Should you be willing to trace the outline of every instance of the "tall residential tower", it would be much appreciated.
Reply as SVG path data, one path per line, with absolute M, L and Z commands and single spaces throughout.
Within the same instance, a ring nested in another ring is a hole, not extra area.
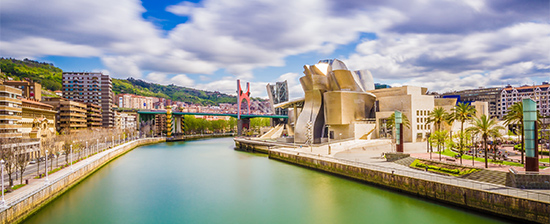
M 102 122 L 102 127 L 113 127 L 114 123 L 113 101 L 112 84 L 110 77 L 99 72 L 63 72 L 63 97 L 67 99 L 87 103 L 97 104 L 101 106 Z

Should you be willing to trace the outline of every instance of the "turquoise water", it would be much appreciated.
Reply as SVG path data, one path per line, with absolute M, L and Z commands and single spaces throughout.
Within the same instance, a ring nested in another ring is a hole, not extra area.
M 431 202 L 360 183 L 355 181 L 269 159 L 265 156 L 233 150 L 233 140 L 228 138 L 166 143 L 140 147 L 112 162 L 46 206 L 23 223 L 233 223 L 413 223 L 417 224 L 434 223 L 502 223 L 502 220 Z

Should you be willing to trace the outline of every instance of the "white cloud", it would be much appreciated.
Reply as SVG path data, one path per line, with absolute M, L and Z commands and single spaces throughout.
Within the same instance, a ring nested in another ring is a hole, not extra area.
M 90 1 L 80 0 L 66 1 L 60 0 L 36 1 L 4 0 L 0 9 L 0 31 L 1 56 L 34 57 L 49 55 L 80 57 L 99 57 L 114 77 L 140 77 L 149 72 L 145 79 L 161 83 L 174 83 L 180 85 L 193 85 L 197 88 L 233 93 L 235 89 L 235 79 L 257 80 L 258 75 L 253 73 L 254 69 L 272 66 L 284 66 L 287 56 L 309 53 L 330 54 L 340 46 L 352 43 L 363 33 L 376 33 L 377 39 L 359 43 L 354 53 L 342 52 L 350 69 L 370 69 L 375 79 L 396 83 L 426 85 L 435 90 L 456 89 L 478 85 L 496 85 L 502 82 L 524 82 L 540 77 L 548 77 L 550 64 L 550 29 L 547 4 L 542 1 L 512 1 L 490 0 L 481 1 L 399 0 L 376 1 L 288 0 L 273 1 L 209 0 L 198 4 L 185 2 L 166 7 L 166 11 L 189 18 L 188 22 L 167 31 L 161 30 L 143 18 L 144 8 L 139 0 L 102 0 Z M 302 94 L 298 79 L 301 75 L 294 73 L 280 75 L 288 80 L 291 94 Z M 203 80 L 220 69 L 231 75 L 207 84 L 196 84 L 198 79 Z M 254 82 L 252 92 L 265 97 L 265 82 Z
M 493 31 L 479 32 L 466 35 L 448 34 L 401 34 L 391 33 L 381 34 L 380 39 L 363 42 L 357 46 L 356 53 L 351 55 L 345 60 L 352 69 L 370 69 L 375 79 L 395 80 L 404 79 L 411 79 L 403 84 L 427 86 L 436 91 L 443 91 L 453 89 L 473 88 L 506 84 L 506 82 L 518 83 L 530 82 L 532 77 L 548 77 L 550 70 L 546 69 L 550 63 L 548 40 L 550 36 L 550 24 L 522 23 Z
M 178 74 L 180 75 L 176 75 L 169 80 L 173 83 L 172 84 L 186 87 L 193 86 L 194 84 L 194 80 L 191 79 L 184 74 Z

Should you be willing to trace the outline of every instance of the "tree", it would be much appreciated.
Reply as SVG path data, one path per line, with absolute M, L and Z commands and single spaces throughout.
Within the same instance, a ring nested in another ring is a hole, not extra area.
M 460 140 L 459 145 L 460 162 L 462 165 L 462 156 L 464 152 L 464 123 L 469 120 L 470 120 L 475 116 L 476 110 L 474 107 L 468 104 L 464 103 L 458 103 L 452 110 L 451 117 L 450 121 L 451 120 L 459 120 L 461 123 L 461 131 L 459 136 Z
M 448 116 L 446 111 L 441 107 L 438 107 L 429 113 L 429 116 L 427 120 L 427 123 L 433 123 L 436 129 L 434 130 L 439 131 L 441 130 L 441 124 L 448 121 Z
M 505 124 L 507 125 L 514 124 L 519 126 L 519 133 L 517 134 L 521 134 L 521 148 L 520 146 L 519 150 L 521 153 L 521 162 L 523 165 L 524 161 L 524 137 L 523 126 L 524 128 L 523 119 L 523 106 L 522 102 L 518 102 L 509 107 L 509 111 L 507 113 L 503 118 L 505 120 Z
M 386 124 L 389 129 L 393 129 L 395 125 L 395 111 L 389 118 L 388 116 L 387 122 Z M 402 114 L 402 122 L 405 127 L 410 128 L 410 121 L 406 115 L 404 114 Z
M 9 181 L 9 186 L 13 186 L 13 180 L 12 175 L 15 171 L 16 167 L 15 162 L 15 148 L 17 147 L 18 143 L 17 139 L 13 138 L 0 138 L 0 146 L 1 154 L 0 156 L 3 161 L 4 159 L 4 165 Z
M 524 150 L 525 152 L 524 143 L 524 133 L 523 126 L 524 128 L 523 117 L 523 106 L 522 102 L 518 102 L 509 107 L 509 111 L 507 113 L 503 118 L 505 120 L 505 124 L 507 125 L 512 124 L 518 125 L 521 135 L 521 143 L 519 149 L 521 153 L 521 162 L 523 165 L 524 161 Z M 539 125 L 541 124 L 539 111 L 537 109 L 537 122 Z
M 484 145 L 485 163 L 485 168 L 488 168 L 487 150 L 487 142 L 489 138 L 493 138 L 500 137 L 500 135 L 499 131 L 504 129 L 504 127 L 497 125 L 497 121 L 495 119 L 491 119 L 486 116 L 487 115 L 482 115 L 481 118 L 474 118 L 473 126 L 468 128 L 467 131 L 470 131 L 475 134 L 480 135 L 483 140 Z
M 447 137 L 448 132 L 445 130 L 441 131 L 435 131 L 433 135 L 431 137 L 435 142 L 438 149 L 439 155 L 439 160 L 441 160 L 441 154 L 442 150 L 441 150 L 444 146 L 446 137 Z
M 24 171 L 25 171 L 28 164 L 28 156 L 26 152 L 27 150 L 26 151 L 27 148 L 21 145 L 22 146 L 16 147 L 16 151 L 14 156 L 15 160 L 16 172 L 19 171 L 20 183 L 21 185 L 23 182 L 23 177 Z

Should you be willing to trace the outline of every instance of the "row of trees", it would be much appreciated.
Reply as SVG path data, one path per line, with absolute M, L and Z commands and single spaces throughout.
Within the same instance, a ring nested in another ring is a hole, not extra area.
M 189 134 L 204 133 L 221 133 L 229 131 L 234 131 L 237 127 L 237 119 L 232 117 L 228 120 L 209 120 L 197 118 L 193 115 L 184 115 L 185 123 L 185 132 Z M 265 127 L 270 126 L 270 118 L 251 118 L 250 121 L 250 126 L 249 130 L 259 132 L 260 127 Z
M 41 146 L 37 148 L 29 148 L 25 142 L 19 138 L 0 138 L 0 157 L 4 162 L 4 168 L 9 180 L 9 185 L 13 186 L 14 180 L 19 179 L 22 185 L 23 181 L 24 173 L 28 164 L 33 157 L 43 158 L 43 160 L 49 160 L 47 164 L 49 166 L 49 170 L 53 170 L 55 158 L 55 167 L 59 167 L 59 158 L 64 155 L 65 164 L 70 164 L 69 157 L 72 148 L 73 160 L 78 160 L 98 152 L 102 149 L 121 141 L 128 137 L 135 136 L 137 132 L 129 130 L 105 129 L 99 129 L 93 130 L 85 129 L 77 132 L 72 132 L 67 134 L 59 135 L 49 138 L 44 138 L 40 143 Z M 41 171 L 41 164 L 38 160 L 37 165 L 37 175 L 47 172 L 48 167 L 44 167 Z
M 472 146 L 466 143 L 471 136 L 481 138 L 485 156 L 485 167 L 488 167 L 488 144 L 489 140 L 498 140 L 501 136 L 501 131 L 505 128 L 497 124 L 497 120 L 489 118 L 484 114 L 479 118 L 475 116 L 476 110 L 473 106 L 463 103 L 459 103 L 448 113 L 443 108 L 438 107 L 431 111 L 427 120 L 427 124 L 433 124 L 435 128 L 435 132 L 430 136 L 429 141 L 438 148 L 441 157 L 442 148 L 446 143 L 447 137 L 451 140 L 447 143 L 452 148 L 456 148 L 459 154 L 461 165 L 462 163 L 462 157 L 468 146 Z M 519 126 L 519 133 L 521 133 L 521 147 L 519 151 L 521 152 L 521 164 L 524 160 L 524 153 L 523 118 L 523 106 L 522 102 L 518 102 L 510 107 L 510 111 L 504 116 L 505 125 L 515 125 Z M 454 137 L 450 135 L 448 131 L 441 129 L 444 123 L 451 125 L 457 121 L 461 123 L 461 127 L 460 131 L 457 135 L 459 142 L 457 146 L 453 141 Z M 465 122 L 470 122 L 470 127 L 464 128 Z

